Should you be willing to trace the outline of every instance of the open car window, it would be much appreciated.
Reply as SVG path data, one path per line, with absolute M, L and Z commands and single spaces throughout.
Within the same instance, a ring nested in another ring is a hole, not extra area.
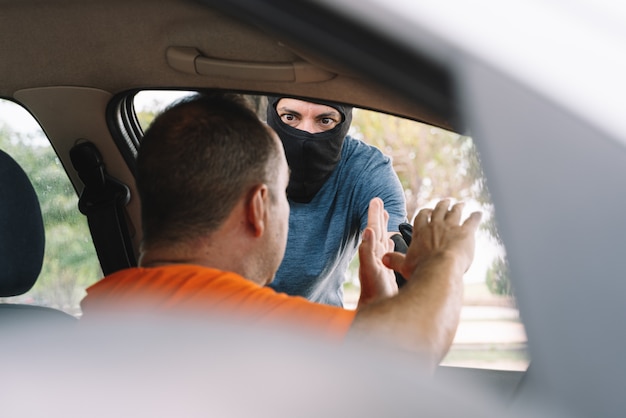
M 36 283 L 27 293 L 9 298 L 0 298 L 2 302 L 11 303 L 31 304 L 59 309 L 76 316 L 80 316 L 80 301 L 85 295 L 85 289 L 102 277 L 98 260 L 89 231 L 86 218 L 78 211 L 78 196 L 54 150 L 44 133 L 33 117 L 21 106 L 11 101 L 0 99 L 0 149 L 9 154 L 22 168 L 29 178 L 37 194 L 42 212 L 45 231 L 45 252 L 42 270 Z
M 472 266 L 465 276 L 464 301 L 460 324 L 452 347 L 442 365 L 508 370 L 525 370 L 529 362 L 525 330 L 519 316 L 508 274 L 505 250 L 500 242 L 493 215 L 494 210 L 480 164 L 480 160 L 471 138 L 425 124 L 374 111 L 356 108 L 349 135 L 375 146 L 392 158 L 394 168 L 403 186 L 407 204 L 407 214 L 411 222 L 419 209 L 433 206 L 440 198 L 449 197 L 466 202 L 465 215 L 476 210 L 483 211 L 483 223 L 477 235 L 476 255 Z M 134 106 L 143 132 L 147 129 L 155 116 L 176 100 L 194 93 L 190 91 L 141 91 L 135 95 Z M 359 296 L 358 257 L 354 258 L 346 275 L 344 287 L 344 303 L 347 308 L 355 308 Z M 266 97 L 252 95 L 247 97 L 261 119 L 265 118 Z

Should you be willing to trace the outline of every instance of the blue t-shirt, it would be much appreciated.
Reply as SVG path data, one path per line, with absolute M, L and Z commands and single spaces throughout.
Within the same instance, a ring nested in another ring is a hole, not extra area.
M 358 248 L 362 230 L 366 228 L 369 203 L 373 197 L 381 197 L 390 216 L 388 231 L 398 231 L 398 225 L 406 220 L 406 207 L 403 189 L 388 157 L 378 149 L 347 135 L 343 144 L 341 160 L 329 178 L 310 203 L 290 202 L 289 232 L 285 257 L 271 285 L 277 291 L 305 297 L 312 301 L 343 307 L 343 285 L 347 268 Z

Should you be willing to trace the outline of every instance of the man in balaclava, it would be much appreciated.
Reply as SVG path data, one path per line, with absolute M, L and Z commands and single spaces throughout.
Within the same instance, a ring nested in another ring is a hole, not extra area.
M 390 217 L 388 222 L 390 235 L 398 232 L 398 225 L 406 220 L 406 207 L 403 189 L 388 157 L 374 147 L 347 135 L 352 118 L 352 107 L 323 101 L 313 102 L 284 97 L 268 97 L 267 122 L 278 134 L 283 144 L 291 173 L 287 193 L 290 205 L 289 233 L 286 254 L 271 286 L 277 291 L 305 297 L 313 301 L 343 307 L 343 286 L 348 265 L 356 253 L 361 234 L 367 223 L 368 204 L 375 196 L 382 199 Z

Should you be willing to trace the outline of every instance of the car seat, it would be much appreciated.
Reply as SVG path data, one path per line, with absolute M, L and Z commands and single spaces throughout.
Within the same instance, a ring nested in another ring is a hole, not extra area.
M 20 295 L 29 291 L 37 280 L 43 264 L 45 240 L 44 227 L 40 205 L 34 189 L 28 177 L 16 161 L 5 152 L 0 150 L 0 297 L 8 297 Z M 68 322 L 77 322 L 75 317 L 59 310 L 42 306 L 12 303 L 0 303 L 0 325 L 20 320 Z

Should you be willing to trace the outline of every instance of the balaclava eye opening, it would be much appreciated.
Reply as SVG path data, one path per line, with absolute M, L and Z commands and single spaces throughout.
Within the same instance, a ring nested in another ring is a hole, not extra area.
M 282 122 L 275 107 L 282 97 L 268 97 L 267 122 L 270 127 L 276 131 L 282 142 L 285 150 L 287 161 L 291 171 L 287 194 L 290 200 L 302 203 L 309 203 L 322 187 L 340 161 L 343 142 L 350 127 L 352 116 L 352 107 L 323 101 L 313 101 L 316 103 L 333 107 L 342 115 L 342 121 L 331 130 L 314 134 L 294 128 Z

